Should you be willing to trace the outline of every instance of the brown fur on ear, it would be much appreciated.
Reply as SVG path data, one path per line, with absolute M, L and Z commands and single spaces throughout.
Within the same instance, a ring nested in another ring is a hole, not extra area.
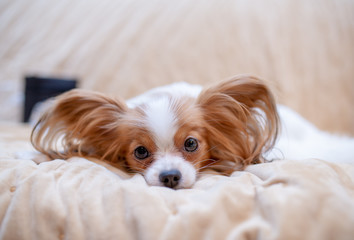
M 208 139 L 210 148 L 211 158 L 218 161 L 218 164 L 221 171 L 230 173 L 238 167 L 243 167 L 249 164 L 264 162 L 262 155 L 273 147 L 277 137 L 279 125 L 279 120 L 274 99 L 270 91 L 264 83 L 255 77 L 249 76 L 237 76 L 229 80 L 218 84 L 202 92 L 197 101 L 201 108 L 207 125 Z
M 57 98 L 53 107 L 43 115 L 32 131 L 31 142 L 36 149 L 52 158 L 68 158 L 74 156 L 89 156 L 101 158 L 105 158 L 111 162 L 114 158 L 118 159 L 118 152 L 119 146 L 113 146 L 118 143 L 117 138 L 119 121 L 122 116 L 127 110 L 125 103 L 104 96 L 104 95 L 90 91 L 75 89 L 61 95 Z

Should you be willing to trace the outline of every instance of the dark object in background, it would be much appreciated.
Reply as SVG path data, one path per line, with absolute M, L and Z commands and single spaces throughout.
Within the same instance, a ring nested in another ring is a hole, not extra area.
M 23 122 L 28 122 L 33 108 L 37 103 L 58 95 L 71 89 L 76 88 L 77 83 L 77 79 L 69 79 L 55 78 L 45 77 L 29 76 L 25 76 L 25 92 L 24 109 Z

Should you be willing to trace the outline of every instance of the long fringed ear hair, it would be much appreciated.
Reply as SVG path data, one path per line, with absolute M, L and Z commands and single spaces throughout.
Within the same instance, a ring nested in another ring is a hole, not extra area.
M 127 111 L 127 107 L 124 102 L 108 98 L 101 94 L 89 91 L 76 89 L 63 94 L 56 99 L 53 107 L 43 115 L 32 131 L 31 142 L 36 149 L 53 159 L 58 158 L 68 158 L 74 156 L 90 156 L 100 158 L 104 158 L 109 161 L 114 162 L 118 159 L 119 141 L 116 141 L 119 121 L 123 114 Z
M 215 86 L 203 91 L 199 96 L 197 101 L 203 113 L 207 126 L 208 138 L 210 149 L 212 159 L 217 161 L 216 168 L 223 172 L 231 172 L 250 164 L 260 163 L 264 161 L 263 155 L 274 146 L 278 134 L 279 124 L 279 118 L 277 113 L 275 101 L 272 94 L 265 84 L 256 77 L 248 76 L 237 76 L 229 80 L 221 83 Z

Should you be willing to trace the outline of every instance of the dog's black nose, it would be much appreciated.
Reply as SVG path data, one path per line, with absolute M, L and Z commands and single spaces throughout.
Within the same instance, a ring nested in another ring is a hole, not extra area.
M 181 178 L 181 173 L 179 170 L 175 169 L 172 170 L 164 171 L 160 173 L 159 178 L 160 182 L 161 182 L 167 187 L 173 188 L 178 185 L 179 181 Z

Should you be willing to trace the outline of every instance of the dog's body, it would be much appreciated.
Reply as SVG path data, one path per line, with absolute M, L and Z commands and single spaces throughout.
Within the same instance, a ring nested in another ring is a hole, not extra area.
M 178 84 L 165 88 L 159 88 L 127 102 L 111 98 L 98 93 L 81 90 L 73 90 L 58 97 L 53 107 L 44 114 L 34 129 L 32 135 L 32 142 L 36 149 L 52 158 L 68 158 L 74 156 L 93 157 L 103 159 L 116 166 L 125 166 L 127 170 L 142 173 L 149 185 L 164 186 L 175 188 L 187 188 L 192 186 L 196 180 L 199 171 L 211 167 L 223 174 L 227 174 L 251 164 L 263 162 L 265 153 L 274 146 L 278 131 L 279 121 L 275 103 L 272 94 L 264 83 L 255 77 L 247 76 L 239 76 L 202 91 L 199 86 Z

